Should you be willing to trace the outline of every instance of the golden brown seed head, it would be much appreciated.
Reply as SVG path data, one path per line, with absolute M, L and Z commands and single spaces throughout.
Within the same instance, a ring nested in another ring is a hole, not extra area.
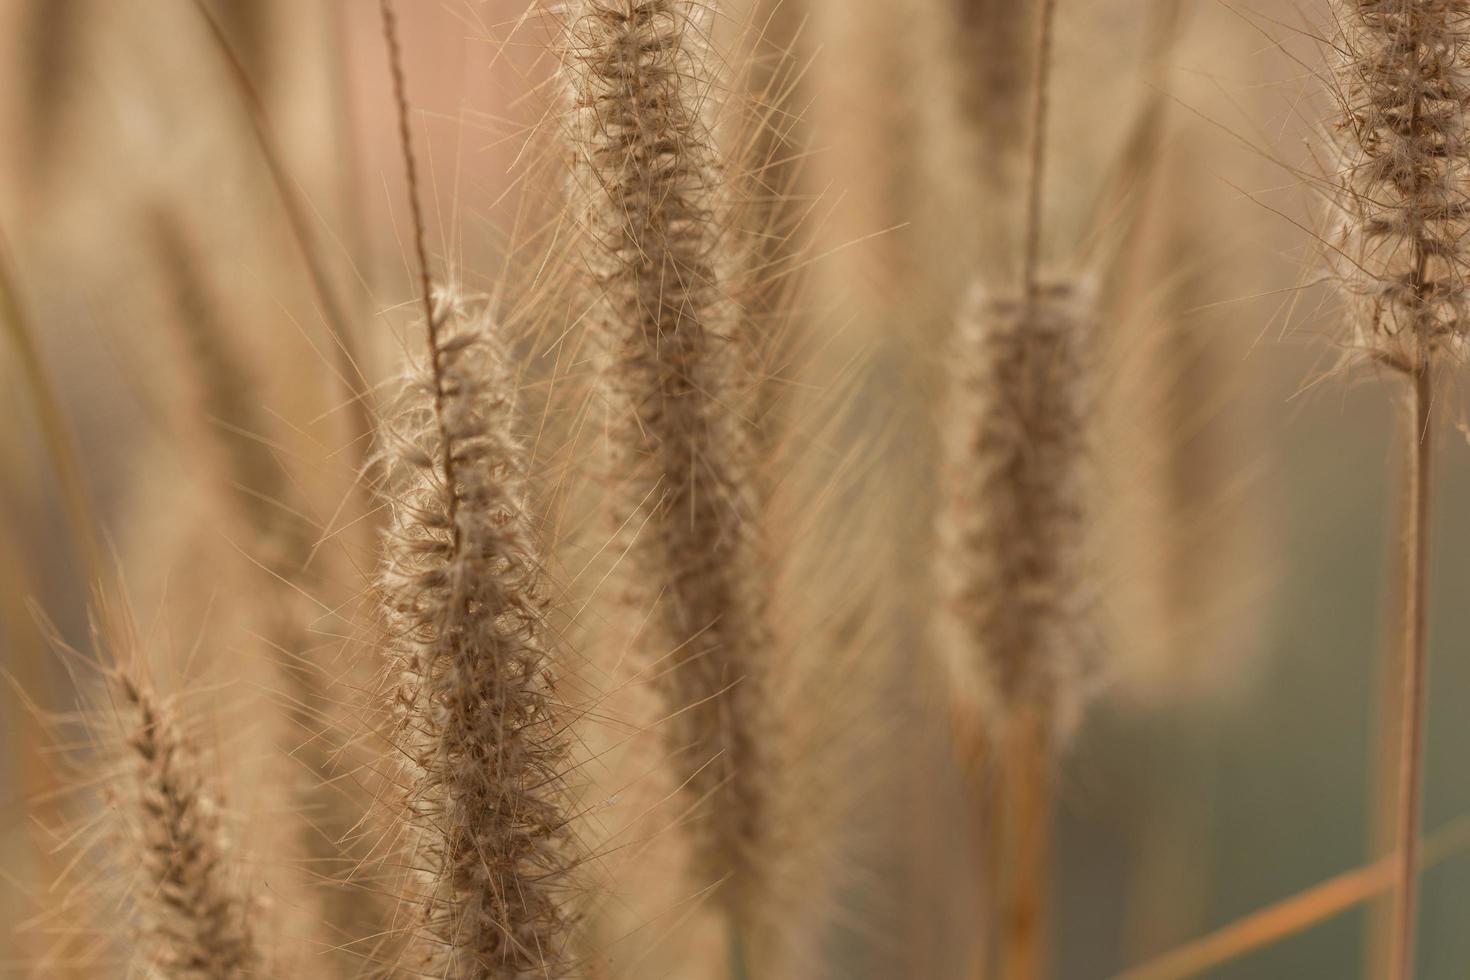
M 149 687 L 125 671 L 116 676 L 116 687 L 128 721 L 127 747 L 134 764 L 134 784 L 130 801 L 122 808 L 131 824 L 128 835 L 142 847 L 137 861 L 143 877 L 136 890 L 141 922 L 138 960 L 169 980 L 233 980 L 256 975 L 262 961 L 252 933 L 253 908 L 237 888 L 228 863 L 229 847 L 220 825 L 218 805 L 205 783 L 199 760 L 166 708 Z
M 958 323 L 944 431 L 944 502 L 939 520 L 941 640 L 952 673 L 958 709 L 998 735 L 1010 717 L 1025 706 L 1041 705 L 1064 730 L 1077 718 L 1090 674 L 1087 589 L 1089 377 L 1090 301 L 1074 286 L 1046 288 L 1034 302 L 993 297 L 980 287 L 972 291 Z
M 394 707 L 398 717 L 407 821 L 420 884 L 412 898 L 424 910 L 410 967 L 426 975 L 449 978 L 538 978 L 562 976 L 568 957 L 567 879 L 572 865 L 562 770 L 567 750 L 564 720 L 554 708 L 543 603 L 538 594 L 539 550 L 523 507 L 524 450 L 513 433 L 513 389 L 482 315 L 469 322 L 464 304 L 444 300 L 435 305 L 442 397 L 436 408 L 436 383 L 426 370 L 406 381 L 392 436 L 393 511 L 382 578 L 388 610 Z M 443 459 L 452 457 L 456 486 L 446 486 Z
M 639 605 L 658 602 L 648 641 L 657 656 L 670 655 L 670 668 L 659 665 L 670 716 L 668 730 L 684 784 L 699 803 L 700 852 L 710 879 L 733 879 L 721 889 L 722 900 L 740 903 L 758 872 L 770 733 L 762 665 L 769 652 L 762 564 L 754 526 L 760 502 L 753 480 L 748 323 L 728 294 L 736 261 L 724 169 L 710 118 L 715 60 L 706 50 L 709 8 L 686 0 L 586 0 L 575 5 L 562 54 L 572 102 L 573 209 L 584 230 L 583 258 L 596 296 L 587 322 L 601 353 L 600 387 L 609 406 L 618 523 L 638 534 L 629 560 Z
M 1337 201 L 1345 218 L 1331 260 L 1354 307 L 1355 345 L 1375 357 L 1403 367 L 1439 350 L 1459 351 L 1467 336 L 1465 278 L 1470 209 L 1464 185 L 1470 173 L 1465 112 L 1469 102 L 1470 4 L 1462 0 L 1340 0 L 1336 5 L 1336 91 L 1341 103 L 1336 142 L 1342 157 Z

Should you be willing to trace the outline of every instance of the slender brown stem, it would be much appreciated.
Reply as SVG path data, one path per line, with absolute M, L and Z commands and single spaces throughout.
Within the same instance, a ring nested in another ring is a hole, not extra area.
M 439 356 L 436 325 L 432 307 L 431 283 L 425 238 L 425 225 L 419 193 L 416 160 L 412 148 L 405 74 L 402 65 L 402 53 L 397 28 L 397 22 L 390 0 L 380 0 L 384 38 L 388 49 L 390 69 L 397 112 L 398 131 L 409 193 L 414 246 L 418 269 L 430 351 L 436 362 L 436 379 Z
M 1028 300 L 1034 302 L 1039 288 L 1039 274 L 1047 117 L 1049 105 L 1048 90 L 1056 0 L 1042 0 L 1040 14 L 1032 122 L 1023 279 Z
M 1371 822 L 1367 856 L 1372 859 L 1390 857 L 1396 860 L 1398 766 L 1402 725 L 1400 680 L 1402 676 L 1406 633 L 1404 599 L 1408 585 L 1408 548 L 1403 545 L 1404 529 L 1395 526 L 1390 544 L 1392 566 L 1385 580 L 1391 587 L 1376 680 L 1375 730 L 1371 758 L 1372 775 L 1369 800 Z M 1386 892 L 1372 901 L 1367 913 L 1363 948 L 1365 977 L 1381 977 L 1387 972 L 1392 915 L 1391 895 Z M 1411 505 L 1412 483 L 1408 453 L 1412 451 L 1406 444 L 1404 464 L 1395 466 L 1398 473 L 1394 513 L 1406 513 Z
M 1224 964 L 1234 962 L 1255 951 L 1327 920 L 1382 892 L 1390 886 L 1393 868 L 1387 858 L 1335 876 L 1184 945 L 1156 959 L 1118 974 L 1112 980 L 1182 980 Z
M 1232 922 L 1148 962 L 1116 974 L 1111 980 L 1180 980 L 1238 960 L 1251 953 L 1324 922 L 1393 888 L 1397 856 L 1388 856 L 1340 874 Z M 1421 872 L 1464 853 L 1470 845 L 1470 815 L 1463 815 L 1428 836 L 1415 861 Z
M 1008 747 L 1003 804 L 1008 849 L 1001 923 L 999 976 L 1004 980 L 1038 980 L 1045 976 L 1051 858 L 1051 743 L 1049 714 L 1039 708 L 1025 711 L 1017 721 L 1013 745 Z
M 975 844 L 975 879 L 978 889 L 979 914 L 984 922 L 998 921 L 997 905 L 1003 893 L 1002 856 L 1005 852 L 1005 829 L 1001 804 L 1004 794 L 995 777 L 999 770 L 1000 756 L 994 752 L 984 727 L 971 706 L 962 706 L 957 699 L 952 705 L 952 742 L 960 751 L 958 758 L 972 792 L 972 805 L 978 815 L 979 834 Z M 981 929 L 974 938 L 971 962 L 967 966 L 969 980 L 991 980 L 995 964 L 993 931 Z
M 1410 452 L 1411 482 L 1404 626 L 1405 630 L 1397 816 L 1398 837 L 1395 893 L 1391 937 L 1390 980 L 1410 980 L 1413 966 L 1418 840 L 1423 773 L 1422 747 L 1425 716 L 1426 619 L 1431 477 L 1432 388 L 1429 358 L 1421 354 L 1413 371 Z
M 999 757 L 988 751 L 989 747 L 983 734 L 975 734 L 967 744 L 977 747 L 972 779 L 980 821 L 981 834 L 977 844 L 978 867 L 976 880 L 980 888 L 980 914 L 993 923 L 999 923 L 1001 903 L 1006 893 L 1003 864 L 1007 841 L 1003 806 L 1005 789 L 994 776 L 992 769 L 999 762 Z M 979 932 L 971 980 L 993 980 L 998 966 L 994 939 L 999 930 L 993 928 Z
M 397 114 L 400 142 L 409 194 L 416 260 L 418 264 L 431 373 L 434 386 L 434 413 L 440 434 L 441 464 L 445 480 L 449 524 L 455 553 L 459 551 L 460 529 L 456 517 L 458 506 L 454 448 L 445 420 L 446 380 L 443 351 L 439 336 L 439 324 L 433 312 L 432 287 L 425 237 L 425 224 L 419 194 L 416 160 L 412 148 L 405 74 L 402 65 L 401 47 L 391 0 L 379 0 L 384 36 L 388 51 Z

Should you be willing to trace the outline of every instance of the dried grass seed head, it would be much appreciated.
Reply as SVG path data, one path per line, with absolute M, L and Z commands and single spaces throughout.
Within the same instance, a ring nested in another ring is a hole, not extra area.
M 1378 359 L 1403 368 L 1439 351 L 1461 353 L 1467 335 L 1465 277 L 1470 210 L 1465 188 L 1470 174 L 1470 140 L 1465 117 L 1470 100 L 1470 4 L 1462 0 L 1340 0 L 1334 5 L 1337 23 L 1335 89 L 1341 107 L 1334 140 L 1342 157 L 1336 196 L 1343 218 L 1336 253 L 1331 258 L 1353 310 L 1354 346 Z
M 712 125 L 716 61 L 705 40 L 713 8 L 684 0 L 587 0 L 576 5 L 564 41 L 563 64 L 572 103 L 569 143 L 573 156 L 573 210 L 584 231 L 583 257 L 594 296 L 587 322 L 600 352 L 600 383 L 612 417 L 611 446 L 619 524 L 637 531 L 631 554 L 638 602 L 659 603 L 649 639 L 660 657 L 668 653 L 672 668 L 660 671 L 669 708 L 668 734 L 688 790 L 702 805 L 696 821 L 705 873 L 712 879 L 733 879 L 721 888 L 721 899 L 742 907 L 758 889 L 772 722 L 763 693 L 763 660 L 770 652 L 765 595 L 769 582 L 755 528 L 761 501 L 753 475 L 749 323 L 729 293 L 742 257 L 734 242 L 727 170 Z
M 125 823 L 127 840 L 137 848 L 134 899 L 139 923 L 135 960 L 168 980 L 229 980 L 257 975 L 264 962 L 254 934 L 255 909 L 244 893 L 232 864 L 233 849 L 222 828 L 219 803 L 206 780 L 199 755 L 169 709 L 129 665 L 112 674 L 132 777 L 129 785 L 119 785 L 118 811 Z M 130 639 L 109 634 L 119 629 L 131 629 L 131 624 L 108 623 L 106 643 L 129 643 Z
M 1008 720 L 1020 709 L 1040 705 L 1064 734 L 1077 720 L 1094 672 L 1089 612 L 1092 603 L 1087 571 L 1089 526 L 1092 302 L 1088 290 L 1071 284 L 1046 288 L 1032 301 L 992 296 L 983 286 L 972 289 L 959 320 L 944 427 L 944 500 L 939 520 L 942 643 L 950 667 L 958 709 L 1001 738 Z
M 524 509 L 524 450 L 514 432 L 514 391 L 487 317 L 460 300 L 440 296 L 435 305 L 437 379 L 429 367 L 407 379 L 391 435 L 393 511 L 382 578 L 389 615 L 389 648 L 405 791 L 404 808 L 420 884 L 413 887 L 423 911 L 413 967 L 438 977 L 512 978 L 562 976 L 571 924 L 567 905 L 573 861 L 562 769 L 567 753 L 565 721 L 556 711 L 539 579 L 538 545 Z M 446 483 L 445 461 L 452 462 L 454 485 Z

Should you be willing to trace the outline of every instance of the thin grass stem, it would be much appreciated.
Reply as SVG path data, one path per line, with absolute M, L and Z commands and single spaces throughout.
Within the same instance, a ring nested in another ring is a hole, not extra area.
M 1390 944 L 1390 980 L 1408 980 L 1412 977 L 1417 889 L 1417 856 L 1422 793 L 1426 687 L 1426 622 L 1430 505 L 1432 473 L 1432 396 L 1431 365 L 1422 357 L 1413 374 L 1410 452 L 1411 481 L 1406 592 L 1405 655 L 1403 664 L 1400 757 L 1398 764 L 1396 886 Z
M 1044 181 L 1046 157 L 1046 133 L 1049 104 L 1049 84 L 1056 0 L 1041 0 L 1031 126 L 1031 141 L 1025 241 L 1024 286 L 1028 302 L 1034 302 L 1039 289 L 1039 273 L 1042 231 Z
M 1313 927 L 1391 890 L 1396 882 L 1397 855 L 1389 855 L 1368 864 L 1337 875 L 1210 932 L 1152 960 L 1118 973 L 1111 980 L 1181 980 L 1241 959 L 1254 952 Z M 1419 871 L 1427 870 L 1470 849 L 1470 815 L 1461 817 L 1428 836 L 1415 860 Z

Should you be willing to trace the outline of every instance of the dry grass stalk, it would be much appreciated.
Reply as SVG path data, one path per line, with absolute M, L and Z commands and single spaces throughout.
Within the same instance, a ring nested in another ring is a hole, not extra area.
M 1004 843 L 990 856 L 1001 863 L 997 876 L 999 908 L 998 951 L 999 976 L 1013 980 L 1033 980 L 1046 976 L 1052 860 L 1052 720 L 1043 704 L 1023 708 L 1023 717 L 1015 719 L 1000 766 L 999 832 Z
M 1037 34 L 1035 76 L 1033 85 L 1030 133 L 1029 163 L 1023 260 L 1023 282 L 1029 302 L 1034 303 L 1038 292 L 1043 232 L 1043 217 L 1050 73 L 1054 35 L 1056 0 L 1041 0 Z
M 1396 857 L 1390 856 L 1342 873 L 1227 924 L 1154 959 L 1116 974 L 1112 980 L 1184 980 L 1239 960 L 1252 953 L 1311 928 L 1392 889 L 1396 879 Z M 1470 819 L 1461 817 L 1424 838 L 1417 865 L 1422 872 L 1470 849 Z
M 687 790 L 702 803 L 699 850 L 707 879 L 725 879 L 720 898 L 741 919 L 759 890 L 773 720 L 763 690 L 763 663 L 771 647 L 755 518 L 761 503 L 753 481 L 752 436 L 744 413 L 750 397 L 746 326 L 728 291 L 735 260 L 721 151 L 714 145 L 710 116 L 715 61 L 704 45 L 709 9 L 683 0 L 583 0 L 572 13 L 563 56 L 574 100 L 573 144 L 578 217 L 586 230 L 585 261 L 597 290 L 589 326 L 603 350 L 602 383 L 610 408 L 620 523 L 638 530 L 630 575 L 657 604 L 651 640 L 670 655 L 672 666 L 661 672 L 670 709 L 669 734 Z
M 1385 604 L 1374 685 L 1375 696 L 1368 796 L 1370 818 L 1367 843 L 1369 857 L 1393 856 L 1398 840 L 1396 791 L 1400 777 L 1402 692 L 1398 686 L 1404 670 L 1405 609 L 1402 595 L 1396 591 Z M 1393 907 L 1390 894 L 1384 894 L 1368 907 L 1363 945 L 1364 969 L 1368 975 L 1383 974 L 1387 966 L 1391 942 Z M 1384 581 L 1398 587 L 1407 581 L 1409 556 L 1400 541 L 1401 529 L 1393 527 Z M 1412 488 L 1407 465 L 1397 458 L 1392 464 L 1398 471 L 1397 503 L 1406 508 Z M 1412 451 L 1406 445 L 1401 452 Z
M 513 433 L 512 385 L 486 332 L 490 326 L 483 315 L 468 323 L 463 304 L 443 298 L 437 306 L 433 366 L 407 382 L 392 436 L 393 514 L 382 580 L 390 612 L 390 648 L 401 749 L 407 760 L 403 777 L 414 867 L 421 868 L 423 919 L 414 968 L 432 976 L 502 978 L 562 975 L 570 923 L 565 908 L 572 864 L 561 770 L 567 750 L 565 723 L 552 691 L 537 547 L 522 501 L 524 451 Z M 453 460 L 453 478 L 445 475 L 445 460 Z
M 1433 422 L 1430 368 L 1426 360 L 1413 371 L 1411 424 L 1413 488 L 1406 520 L 1408 528 L 1405 544 L 1411 556 L 1405 580 L 1405 650 L 1398 778 L 1398 878 L 1390 937 L 1390 980 L 1411 980 L 1413 968 L 1417 878 L 1417 858 L 1422 803 L 1423 755 L 1426 697 L 1426 611 L 1428 591 L 1429 508 L 1431 493 L 1430 432 Z
M 1443 356 L 1461 356 L 1467 331 L 1465 315 L 1466 232 L 1470 229 L 1470 203 L 1463 189 L 1470 159 L 1464 108 L 1470 98 L 1467 46 L 1470 42 L 1470 4 L 1462 0 L 1341 0 L 1336 5 L 1336 92 L 1341 104 L 1337 144 L 1342 156 L 1336 202 L 1344 218 L 1338 240 L 1330 244 L 1342 287 L 1351 304 L 1355 352 L 1406 376 L 1409 392 L 1409 488 L 1405 518 L 1407 548 L 1399 780 L 1397 796 L 1397 883 L 1390 939 L 1389 977 L 1404 980 L 1412 975 L 1425 690 L 1425 616 L 1430 494 L 1433 374 Z
M 120 789 L 119 813 L 126 823 L 126 839 L 138 849 L 136 868 L 139 879 L 133 895 L 140 922 L 134 964 L 144 972 L 174 980 L 231 980 L 259 974 L 265 961 L 254 934 L 255 910 L 231 872 L 231 847 L 221 827 L 219 804 L 205 778 L 197 752 L 171 712 L 137 671 L 133 624 L 104 610 L 98 629 L 103 643 L 121 665 L 112 676 L 121 711 L 125 743 L 133 774 L 130 787 Z

